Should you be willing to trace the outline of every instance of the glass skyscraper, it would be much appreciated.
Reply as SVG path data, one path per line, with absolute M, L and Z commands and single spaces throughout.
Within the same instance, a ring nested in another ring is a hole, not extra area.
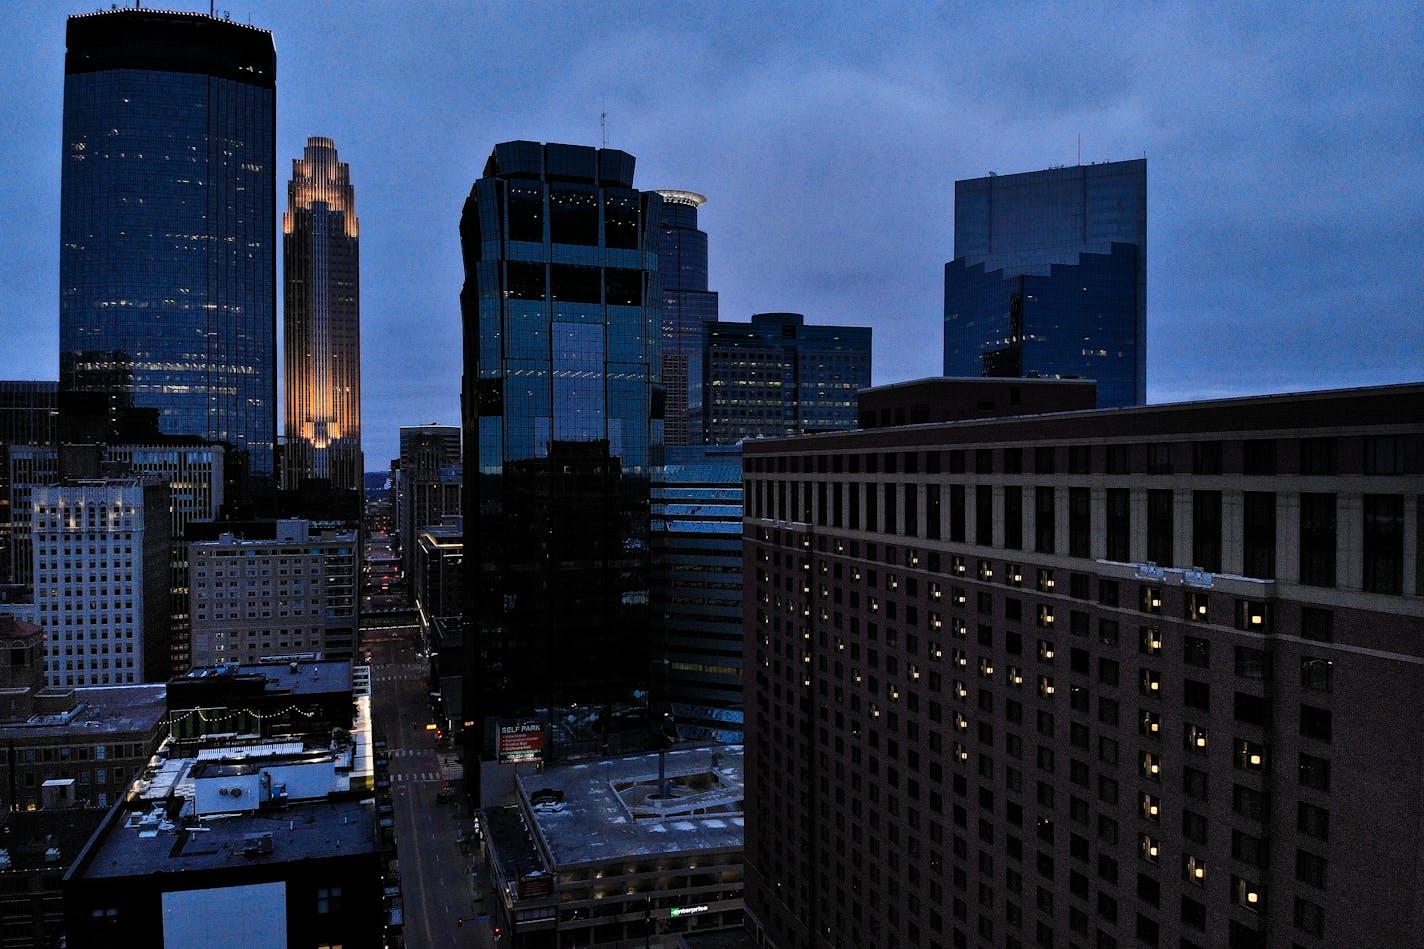
M 302 159 L 293 159 L 293 175 L 288 187 L 289 207 L 283 219 L 284 245 L 284 328 L 285 444 L 283 456 L 283 486 L 296 489 L 306 479 L 328 479 L 333 489 L 349 491 L 362 489 L 364 468 L 361 447 L 359 301 L 359 227 L 348 165 L 340 161 L 331 138 L 310 137 Z
M 465 714 L 490 749 L 496 721 L 574 704 L 612 708 L 645 688 L 648 672 L 648 526 L 650 472 L 662 462 L 664 399 L 659 382 L 661 337 L 658 235 L 662 198 L 633 188 L 634 157 L 619 150 L 518 141 L 497 145 L 465 205 L 461 226 L 466 280 L 463 291 L 466 558 L 474 567 L 467 582 Z M 556 724 L 546 718 L 555 754 L 579 751 L 580 734 Z M 589 747 L 606 747 L 606 733 Z
M 955 256 L 945 271 L 944 373 L 949 376 L 1024 376 L 1089 378 L 1097 381 L 1099 406 L 1110 407 L 1143 404 L 1146 398 L 1146 160 L 1140 159 L 957 181 L 955 188 Z
M 104 395 L 119 410 L 148 415 L 162 433 L 221 441 L 235 448 L 255 479 L 271 480 L 275 437 L 275 52 L 270 32 L 206 15 L 123 9 L 69 17 L 64 92 L 60 276 L 60 391 Z
M 665 443 L 668 447 L 701 444 L 703 440 L 703 366 L 707 324 L 717 322 L 719 301 L 716 292 L 708 291 L 708 238 L 698 227 L 698 210 L 708 199 L 690 191 L 659 190 L 663 202 L 659 249 L 659 266 L 662 283 L 662 379 L 666 394 Z

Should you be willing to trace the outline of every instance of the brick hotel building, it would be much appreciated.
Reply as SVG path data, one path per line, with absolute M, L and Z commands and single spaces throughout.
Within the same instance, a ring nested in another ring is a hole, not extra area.
M 1424 384 L 923 424 L 745 443 L 744 584 L 748 929 L 761 944 L 780 947 L 1299 947 L 1424 945 L 1424 767 L 1419 756 L 1424 690 Z M 872 391 L 880 418 L 924 418 L 932 381 Z M 1029 380 L 963 380 L 965 405 L 994 405 L 1004 388 L 1053 385 Z

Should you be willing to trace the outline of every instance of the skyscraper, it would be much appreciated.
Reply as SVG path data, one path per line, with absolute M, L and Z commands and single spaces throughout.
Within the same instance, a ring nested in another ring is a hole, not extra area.
M 663 201 L 659 235 L 659 269 L 662 282 L 662 381 L 666 391 L 665 444 L 671 447 L 703 443 L 703 379 L 706 326 L 718 318 L 718 296 L 708 289 L 707 234 L 698 228 L 698 210 L 708 199 L 690 191 L 659 190 Z
M 284 308 L 285 444 L 283 458 L 283 486 L 293 490 L 307 479 L 328 479 L 335 490 L 360 490 L 364 471 L 360 440 L 359 228 L 348 164 L 339 161 L 332 139 L 310 136 L 302 159 L 293 159 L 293 175 L 288 187 L 289 206 L 284 218 Z
M 465 523 L 468 541 L 466 641 L 472 657 L 464 682 L 465 718 L 477 722 L 469 739 L 490 748 L 496 720 L 562 705 L 616 705 L 646 681 L 648 648 L 648 535 L 650 471 L 661 462 L 663 419 L 660 361 L 658 234 L 662 198 L 633 189 L 634 156 L 617 150 L 521 141 L 497 145 L 466 203 L 461 224 L 466 280 L 462 296 L 464 327 Z
M 955 190 L 955 257 L 945 269 L 944 371 L 947 376 L 1027 376 L 1091 378 L 1097 381 L 1099 405 L 1109 408 L 1146 402 L 1146 160 L 1140 159 L 956 181 Z
M 60 391 L 108 396 L 117 409 L 151 416 L 161 432 L 229 443 L 258 482 L 273 476 L 275 421 L 275 53 L 270 32 L 206 15 L 122 9 L 69 17 L 64 92 L 60 276 Z

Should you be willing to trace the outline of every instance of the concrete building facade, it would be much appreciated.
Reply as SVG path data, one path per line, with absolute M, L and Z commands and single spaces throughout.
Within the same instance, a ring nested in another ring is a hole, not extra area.
M 1301 947 L 1420 944 L 1421 763 L 1401 750 L 1419 741 L 1418 695 L 1424 694 L 1424 465 L 1424 385 L 1402 386 L 911 426 L 748 444 L 745 536 L 749 917 L 758 940 L 781 948 L 880 945 L 1004 947 L 1045 946 Z

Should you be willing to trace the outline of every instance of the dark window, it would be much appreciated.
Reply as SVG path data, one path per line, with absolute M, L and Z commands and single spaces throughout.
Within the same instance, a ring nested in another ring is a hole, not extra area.
M 1187 810 L 1183 810 L 1182 817 L 1182 834 L 1185 840 L 1197 843 L 1207 843 L 1207 821 L 1204 815 Z
M 1245 678 L 1266 681 L 1270 680 L 1270 654 L 1262 650 L 1246 647 L 1236 646 L 1235 651 L 1235 675 Z
M 1091 446 L 1077 444 L 1069 446 L 1069 474 L 1088 474 L 1091 470 Z
M 1147 560 L 1159 564 L 1169 565 L 1173 563 L 1173 492 L 1169 490 L 1148 490 L 1147 495 Z
M 976 449 L 975 454 L 975 469 L 976 473 L 984 474 L 993 473 L 993 453 L 992 449 Z
M 1005 448 L 1003 451 L 1003 473 L 1010 474 L 1017 474 L 1022 473 L 1023 465 L 1022 448 Z
M 602 304 L 601 272 L 600 268 L 567 264 L 552 264 L 550 268 L 551 284 L 551 298 L 557 302 Z
M 976 538 L 975 543 L 981 546 L 991 546 L 993 542 L 993 494 L 991 485 L 980 484 L 976 486 L 975 498 L 976 508 Z
M 1209 710 L 1209 685 L 1205 682 L 1189 679 L 1185 679 L 1184 684 L 1183 701 L 1186 706 L 1205 711 Z
M 1324 858 L 1303 850 L 1298 850 L 1296 864 L 1296 880 L 1321 889 L 1325 888 L 1327 863 Z
M 1276 442 L 1272 439 L 1247 440 L 1243 444 L 1243 473 L 1247 475 L 1273 475 L 1277 474 L 1276 455 Z
M 1069 556 L 1086 558 L 1090 556 L 1091 532 L 1091 505 L 1089 488 L 1073 487 L 1069 489 Z
M 544 300 L 546 295 L 545 265 L 541 263 L 510 261 L 506 263 L 506 294 L 508 298 L 522 300 Z
M 1192 466 L 1193 474 L 1200 475 L 1219 475 L 1222 471 L 1222 446 L 1220 441 L 1194 442 Z
M 1332 493 L 1301 493 L 1300 498 L 1300 522 L 1299 526 L 1300 574 L 1301 583 L 1305 585 L 1331 587 L 1336 584 L 1336 495 Z
M 605 194 L 605 214 L 604 221 L 605 241 L 606 247 L 625 249 L 636 249 L 638 245 L 641 197 L 633 193 L 617 193 L 610 189 Z
M 1005 486 L 1004 491 L 1004 535 L 1003 546 L 1009 549 L 1022 549 L 1023 509 L 1022 488 L 1018 486 Z
M 1328 792 L 1330 788 L 1330 761 L 1313 755 L 1302 753 L 1299 756 L 1299 785 L 1324 792 Z
M 1185 767 L 1183 771 L 1183 792 L 1188 797 L 1205 802 L 1208 796 L 1208 776 L 1207 772 L 1191 767 Z
M 928 539 L 936 540 L 941 538 L 941 485 L 936 483 L 926 485 L 926 528 L 925 535 Z M 929 457 L 938 457 L 933 452 Z
M 540 243 L 544 241 L 543 218 L 544 209 L 542 189 L 536 186 L 522 186 L 512 183 L 507 190 L 508 218 L 508 232 L 510 240 Z
M 1302 705 L 1300 711 L 1300 734 L 1304 737 L 1315 739 L 1327 743 L 1332 740 L 1332 714 L 1329 710 L 1307 705 Z
M 1106 492 L 1106 559 L 1127 563 L 1130 559 L 1131 525 L 1130 492 L 1124 488 L 1108 488 Z
M 962 543 L 965 539 L 966 517 L 966 499 L 965 486 L 961 484 L 950 484 L 950 541 Z
M 550 222 L 550 241 L 556 243 L 595 246 L 599 244 L 599 197 L 596 189 L 591 186 L 569 184 L 549 189 Z
M 1243 499 L 1243 522 L 1244 572 L 1246 576 L 1272 580 L 1275 576 L 1276 543 L 1276 495 L 1271 492 L 1245 492 Z
M 1324 935 L 1324 909 L 1317 904 L 1300 897 L 1296 897 L 1294 903 L 1294 925 L 1303 932 L 1318 938 Z
M 1302 637 L 1320 642 L 1333 642 L 1333 611 L 1324 608 L 1303 607 L 1301 611 L 1301 620 L 1300 627 Z
M 1055 492 L 1053 487 L 1040 486 L 1035 489 L 1035 552 L 1052 554 L 1056 552 L 1056 515 Z
M 1222 507 L 1222 496 L 1220 491 L 1194 491 L 1193 496 L 1193 564 L 1213 573 L 1221 570 Z
M 1130 474 L 1130 446 L 1126 445 L 1116 444 L 1106 446 L 1106 468 L 1108 474 Z
M 1299 442 L 1300 454 L 1299 470 L 1302 475 L 1332 475 L 1336 473 L 1336 443 L 1334 438 L 1304 438 Z
M 1364 522 L 1363 551 L 1363 587 L 1365 591 L 1387 594 L 1403 593 L 1403 497 L 1399 495 L 1368 495 L 1364 496 L 1363 512 Z
M 1234 692 L 1233 705 L 1234 718 L 1237 722 L 1269 728 L 1271 720 L 1271 704 L 1267 699 L 1247 693 Z
M 1404 435 L 1366 436 L 1364 442 L 1364 474 L 1369 475 L 1400 475 L 1417 473 L 1419 468 L 1419 441 L 1417 437 Z
M 1035 473 L 1040 474 L 1055 474 L 1055 449 L 1049 445 L 1048 447 L 1036 447 L 1034 451 L 1035 465 Z
M 1184 662 L 1188 665 L 1203 668 L 1209 667 L 1210 653 L 1210 644 L 1208 640 L 1189 636 L 1184 638 L 1183 645 Z
M 1329 812 L 1324 808 L 1301 801 L 1298 805 L 1298 812 L 1297 829 L 1301 832 L 1321 840 L 1327 840 L 1329 835 Z
M 1173 473 L 1173 466 L 1172 461 L 1173 447 L 1172 443 L 1153 443 L 1148 445 L 1148 473 L 1156 475 L 1169 475 Z
M 643 273 L 637 270 L 609 267 L 605 271 L 606 304 L 612 305 L 641 306 L 643 301 Z
M 1241 785 L 1233 785 L 1233 811 L 1238 814 L 1254 820 L 1261 821 L 1269 819 L 1269 796 L 1263 792 Z

